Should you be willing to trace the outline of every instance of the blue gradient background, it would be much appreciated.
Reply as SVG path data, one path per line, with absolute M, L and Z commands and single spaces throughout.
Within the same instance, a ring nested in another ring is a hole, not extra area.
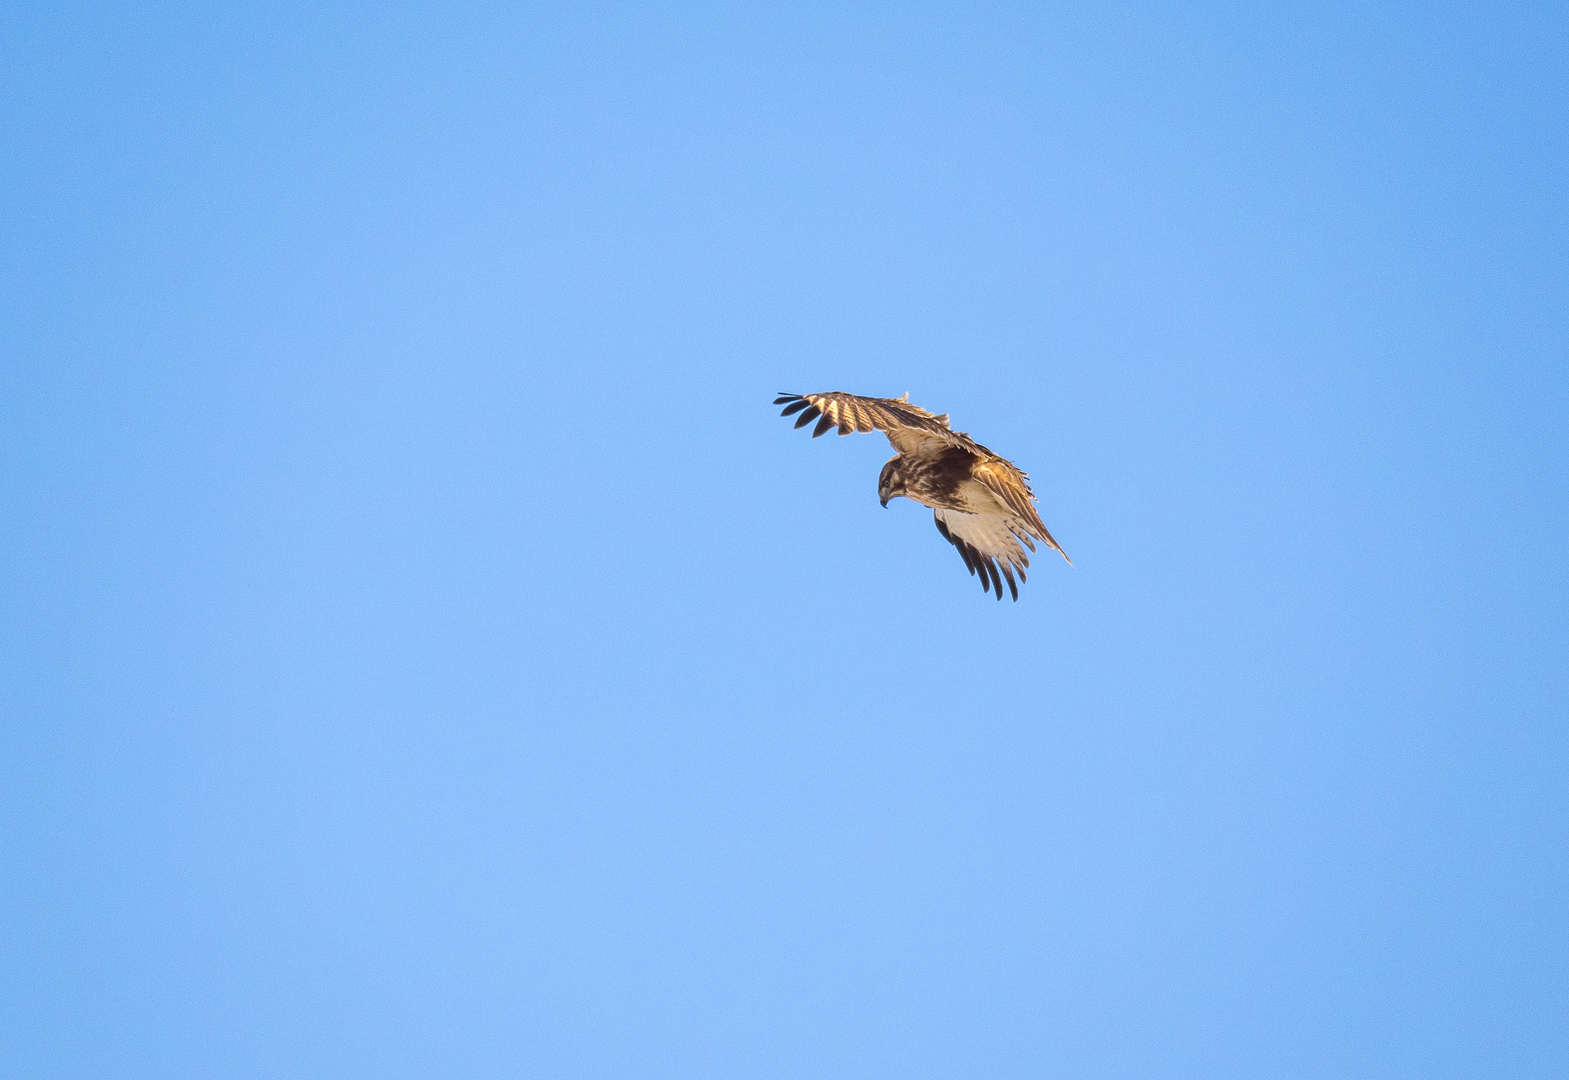
M 408 1077 L 1561 1077 L 1569 1067 L 1569 582 L 1569 16 L 1556 4 L 53 5 L 13 8 L 2 30 L 3 607 L 0 1072 L 13 1078 Z M 778 390 L 910 394 L 1022 465 L 1075 568 L 1040 557 L 1018 604 L 988 600 L 918 506 L 875 502 L 882 438 L 807 439 L 767 404 Z

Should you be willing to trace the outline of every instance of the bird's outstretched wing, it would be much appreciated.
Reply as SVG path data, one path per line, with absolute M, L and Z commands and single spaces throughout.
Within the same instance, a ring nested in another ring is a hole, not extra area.
M 1036 509 L 1033 493 L 1028 484 L 1027 475 L 1007 460 L 994 455 L 976 463 L 972 470 L 973 480 L 985 487 L 1011 514 L 1014 519 L 1010 524 L 1014 531 L 1026 535 L 1025 543 L 1032 536 L 1058 551 L 1071 566 L 1072 561 L 1060 547 L 1042 522 Z
M 956 547 L 972 575 L 979 574 L 985 592 L 995 589 L 998 600 L 1002 599 L 1002 580 L 1006 580 L 1013 599 L 1018 600 L 1018 586 L 1015 580 L 1016 573 L 1019 582 L 1025 581 L 1029 560 L 1021 540 L 1029 544 L 1028 536 L 1016 535 L 1007 518 L 993 514 L 976 514 L 946 509 L 935 509 L 934 514 L 936 526 L 941 535 Z
M 837 426 L 839 435 L 861 432 L 883 431 L 896 451 L 903 453 L 923 453 L 949 446 L 958 446 L 983 455 L 990 454 L 966 434 L 949 429 L 947 414 L 936 415 L 909 403 L 907 398 L 873 398 L 838 392 L 802 395 L 782 393 L 773 403 L 786 405 L 780 414 L 786 416 L 801 412 L 794 426 L 799 429 L 816 418 L 817 424 L 812 433 L 815 438 Z

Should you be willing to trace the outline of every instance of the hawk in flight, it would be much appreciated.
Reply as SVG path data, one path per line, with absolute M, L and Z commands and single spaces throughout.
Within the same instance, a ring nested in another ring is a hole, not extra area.
M 898 454 L 884 465 L 879 480 L 879 499 L 885 508 L 891 498 L 903 496 L 934 509 L 936 527 L 942 536 L 956 547 L 972 575 L 979 574 L 984 588 L 1002 598 L 1002 583 L 1005 579 L 1015 602 L 1019 596 L 1014 574 L 1023 582 L 1029 561 L 1025 547 L 1034 552 L 1037 539 L 1071 562 L 1042 523 L 1024 472 L 961 432 L 950 430 L 947 414 L 935 415 L 909 403 L 907 393 L 899 399 L 871 398 L 836 392 L 800 395 L 782 393 L 773 403 L 785 406 L 780 415 L 800 414 L 794 426 L 798 429 L 815 419 L 814 438 L 837 426 L 839 433 L 883 431 Z

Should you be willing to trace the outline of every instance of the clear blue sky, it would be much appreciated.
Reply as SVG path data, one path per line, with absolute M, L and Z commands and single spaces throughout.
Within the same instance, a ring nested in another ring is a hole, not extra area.
M 10 10 L 0 31 L 3 667 L 0 683 L 0 1074 L 20 1078 L 1195 1078 L 1562 1078 L 1569 1063 L 1569 17 L 1563 4 L 94 5 L 65 2 Z M 909 394 L 1030 471 L 1047 523 L 1078 565 L 1039 557 L 1018 604 L 987 599 L 919 506 L 876 504 L 882 437 L 810 439 L 777 417 L 777 390 Z

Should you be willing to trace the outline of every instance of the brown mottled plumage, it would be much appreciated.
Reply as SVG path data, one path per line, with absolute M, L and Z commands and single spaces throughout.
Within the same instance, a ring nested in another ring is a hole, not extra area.
M 870 398 L 837 392 L 805 395 L 781 394 L 773 403 L 786 405 L 781 415 L 801 414 L 794 425 L 798 429 L 815 419 L 814 438 L 836 427 L 840 433 L 883 431 L 898 454 L 884 465 L 879 481 L 879 496 L 884 507 L 891 498 L 903 496 L 933 508 L 937 529 L 958 550 L 972 575 L 979 574 L 984 588 L 1002 598 L 1002 580 L 1006 580 L 1014 600 L 1019 597 L 1015 574 L 1022 583 L 1029 560 L 1024 547 L 1034 552 L 1036 539 L 1068 558 L 1040 520 L 1025 473 L 967 436 L 949 428 L 947 414 L 934 415 L 909 403 L 907 394 L 899 399 Z

